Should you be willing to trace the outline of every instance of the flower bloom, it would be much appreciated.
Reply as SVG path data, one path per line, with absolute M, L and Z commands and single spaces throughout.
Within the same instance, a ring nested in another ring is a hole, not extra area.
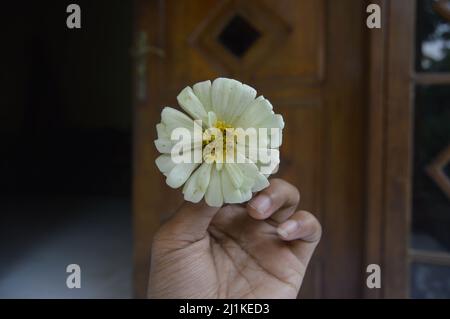
M 274 113 L 271 103 L 262 96 L 256 97 L 256 89 L 232 79 L 218 78 L 212 82 L 208 81 L 200 82 L 191 87 L 184 88 L 177 97 L 178 103 L 185 113 L 169 107 L 164 108 L 161 115 L 161 123 L 157 124 L 158 139 L 154 143 L 161 154 L 156 160 L 157 167 L 166 177 L 166 183 L 173 188 L 183 187 L 184 200 L 196 203 L 205 198 L 206 203 L 211 206 L 219 207 L 226 203 L 242 203 L 249 200 L 254 192 L 258 192 L 269 185 L 268 176 L 277 170 L 279 162 L 279 148 L 281 144 L 281 132 L 284 127 L 283 116 Z M 178 157 L 180 149 L 184 160 L 180 161 Z

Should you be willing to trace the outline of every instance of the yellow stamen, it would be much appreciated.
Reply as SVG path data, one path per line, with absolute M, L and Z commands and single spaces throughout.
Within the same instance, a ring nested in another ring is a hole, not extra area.
M 214 128 L 220 131 L 220 135 L 218 136 L 217 137 L 213 130 L 211 133 L 211 130 L 206 130 L 203 134 L 203 149 L 208 145 L 213 142 L 218 138 L 222 138 L 223 155 L 224 159 L 226 156 L 226 152 L 227 148 L 230 148 L 230 145 L 227 145 L 227 129 L 233 129 L 233 127 L 225 122 L 226 121 L 219 121 L 219 120 L 214 123 Z M 217 160 L 217 156 L 216 152 L 213 148 L 208 155 L 209 158 L 214 158 L 214 160 Z

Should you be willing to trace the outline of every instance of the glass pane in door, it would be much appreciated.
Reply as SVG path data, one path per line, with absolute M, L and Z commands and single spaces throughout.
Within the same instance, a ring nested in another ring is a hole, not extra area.
M 450 252 L 450 86 L 438 85 L 434 86 L 416 86 L 414 142 L 414 166 L 412 220 L 412 238 L 411 242 L 412 248 L 429 251 Z
M 419 263 L 413 263 L 411 269 L 411 297 L 414 298 L 428 299 L 445 298 L 450 298 L 450 267 Z
M 416 70 L 420 72 L 450 72 L 450 5 L 444 5 L 444 2 L 440 2 L 435 0 L 418 0 L 417 15 L 416 44 Z

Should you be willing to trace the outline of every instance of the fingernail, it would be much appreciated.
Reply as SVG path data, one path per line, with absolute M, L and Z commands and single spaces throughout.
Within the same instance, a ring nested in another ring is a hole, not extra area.
M 254 208 L 254 209 L 261 214 L 263 214 L 270 208 L 271 204 L 271 200 L 269 196 L 262 194 L 258 196 L 250 203 L 250 206 Z
M 289 236 L 297 231 L 299 227 L 299 225 L 296 221 L 290 220 L 289 220 L 278 227 L 277 231 L 280 236 L 284 238 L 288 238 Z

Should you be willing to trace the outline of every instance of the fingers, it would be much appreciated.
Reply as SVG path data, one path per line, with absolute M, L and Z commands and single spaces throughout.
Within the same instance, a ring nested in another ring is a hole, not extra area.
M 173 240 L 180 240 L 190 242 L 194 242 L 199 240 L 205 236 L 209 225 L 216 214 L 220 209 L 220 207 L 209 207 L 203 200 L 200 203 L 196 204 L 189 202 L 184 202 L 175 214 L 160 228 L 159 235 L 170 238 Z
M 289 219 L 278 226 L 277 231 L 281 239 L 287 241 L 291 241 L 291 248 L 294 254 L 306 265 L 308 264 L 316 247 L 320 240 L 322 232 L 321 226 L 317 219 L 310 213 L 305 211 L 296 211 Z
M 283 222 L 293 214 L 300 200 L 300 194 L 297 188 L 282 179 L 270 179 L 270 186 L 259 193 L 247 204 L 247 209 L 250 215 L 254 218 L 260 220 L 266 219 L 270 217 L 274 220 L 279 223 Z
M 320 224 L 316 218 L 310 213 L 306 211 L 298 211 L 291 216 L 288 220 L 282 223 L 278 226 L 277 231 L 280 237 L 284 240 L 290 241 L 300 239 L 307 242 L 316 242 L 320 240 L 321 234 L 321 228 Z

